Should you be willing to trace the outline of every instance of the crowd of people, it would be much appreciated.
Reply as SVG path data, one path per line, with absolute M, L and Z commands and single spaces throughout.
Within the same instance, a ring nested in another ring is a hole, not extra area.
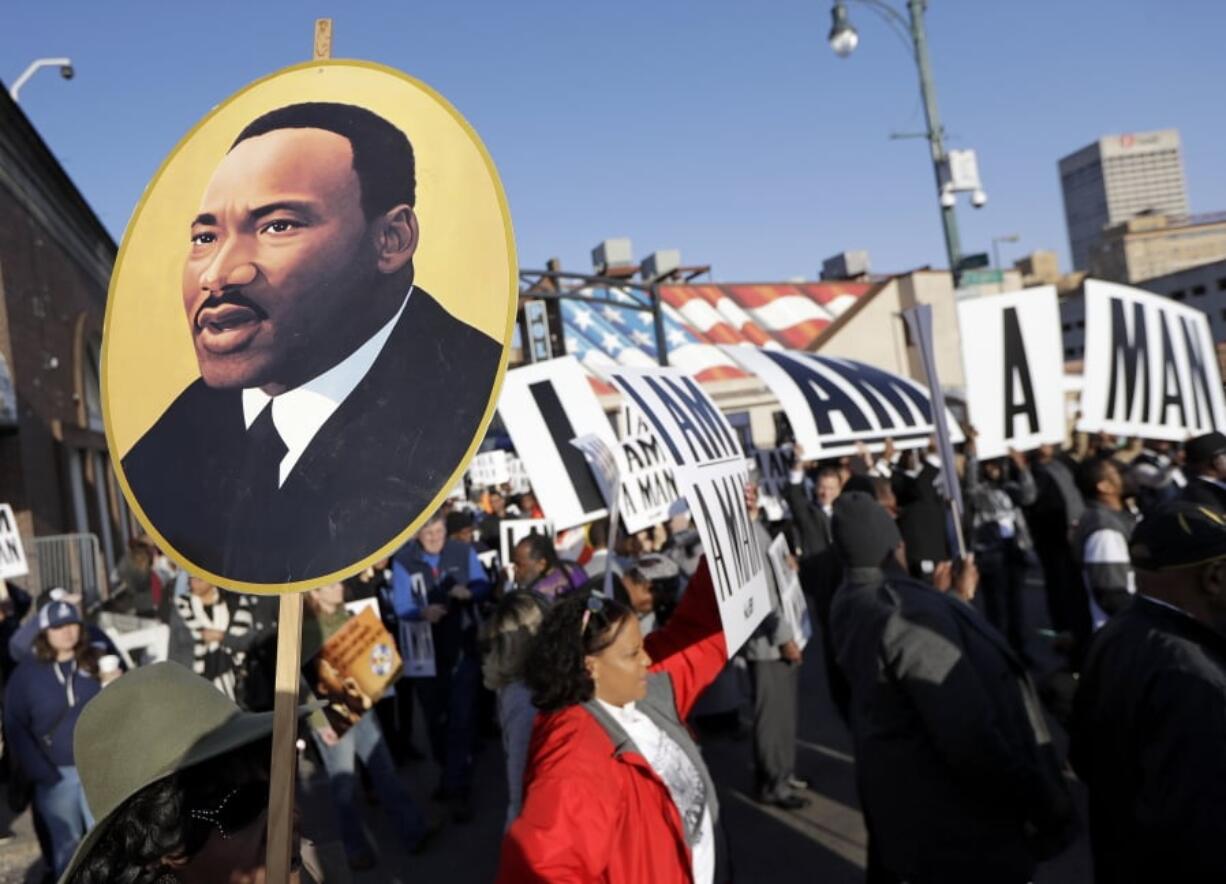
M 463 826 L 474 817 L 474 759 L 484 742 L 502 740 L 507 796 L 499 881 L 720 882 L 731 880 L 717 789 L 692 722 L 735 670 L 744 674 L 743 716 L 759 802 L 790 813 L 804 809 L 809 785 L 797 775 L 796 745 L 804 654 L 821 653 L 833 705 L 849 729 L 868 840 L 868 882 L 1031 882 L 1037 867 L 1089 831 L 1097 882 L 1226 881 L 1221 799 L 1226 798 L 1226 436 L 1212 432 L 1180 446 L 1080 435 L 1069 443 L 982 461 L 970 427 L 953 464 L 927 449 L 813 461 L 796 445 L 789 476 L 747 489 L 745 503 L 761 550 L 782 534 L 813 615 L 813 644 L 806 648 L 774 570 L 766 568 L 771 610 L 731 664 L 697 530 L 686 514 L 633 536 L 593 522 L 578 543 L 530 533 L 499 562 L 502 522 L 542 515 L 535 497 L 501 488 L 472 489 L 471 500 L 450 500 L 394 555 L 357 576 L 307 593 L 302 658 L 308 661 L 351 615 L 346 604 L 371 599 L 407 661 L 428 632 L 433 675 L 408 674 L 340 735 L 320 710 L 303 707 L 306 768 L 318 772 L 314 788 L 303 782 L 301 876 L 335 881 L 389 861 L 362 826 L 361 798 L 369 794 L 410 854 L 428 850 L 441 825 Z M 53 588 L 34 597 L 10 584 L 3 609 L 4 730 L 9 804 L 32 809 L 50 881 L 220 881 L 219 870 L 260 868 L 277 624 L 275 599 L 226 592 L 175 568 L 148 537 L 138 537 L 116 569 L 105 608 L 165 624 L 171 662 L 134 667 L 77 597 Z M 432 799 L 447 815 L 418 805 L 396 769 L 428 755 L 438 772 Z M 150 753 L 113 752 L 148 713 L 167 730 Z M 958 527 L 944 495 L 954 473 L 966 508 Z M 1089 819 L 1077 818 L 1073 774 L 1089 789 Z M 1027 596 L 1041 579 L 1045 618 Z M 321 825 L 339 834 L 331 854 Z

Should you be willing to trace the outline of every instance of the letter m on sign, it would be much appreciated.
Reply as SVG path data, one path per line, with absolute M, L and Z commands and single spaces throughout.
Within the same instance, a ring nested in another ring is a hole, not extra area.
M 1145 308 L 1139 301 L 1132 303 L 1132 331 L 1129 335 L 1125 301 L 1114 297 L 1110 300 L 1111 328 L 1110 372 L 1106 404 L 1106 416 L 1108 420 L 1128 421 L 1134 412 L 1138 393 L 1140 397 L 1140 423 L 1149 422 L 1149 404 L 1150 392 Z

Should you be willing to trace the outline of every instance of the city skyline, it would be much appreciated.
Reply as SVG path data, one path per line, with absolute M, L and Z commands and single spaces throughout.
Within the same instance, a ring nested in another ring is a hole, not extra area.
M 861 6 L 849 7 L 862 42 L 850 59 L 837 59 L 826 44 L 829 4 L 796 1 L 780 3 L 769 18 L 726 2 L 683 9 L 628 2 L 614 18 L 562 4 L 539 3 L 524 11 L 477 3 L 463 19 L 440 7 L 379 6 L 352 12 L 317 3 L 224 9 L 226 15 L 201 20 L 148 3 L 127 4 L 122 10 L 74 9 L 70 18 L 56 5 L 12 5 L 0 41 L 0 76 L 8 85 L 36 55 L 71 55 L 78 72 L 70 84 L 45 71 L 23 88 L 22 107 L 117 240 L 147 181 L 171 147 L 209 108 L 256 77 L 307 58 L 312 18 L 335 17 L 337 57 L 363 57 L 404 69 L 448 96 L 485 139 L 507 187 L 522 266 L 534 267 L 557 255 L 568 269 L 587 269 L 591 247 L 607 237 L 629 236 L 639 259 L 654 249 L 680 248 L 684 263 L 712 264 L 715 278 L 734 282 L 816 277 L 822 260 L 841 250 L 868 249 L 876 272 L 945 265 L 930 159 L 922 142 L 889 140 L 889 134 L 924 128 L 914 67 L 898 38 Z M 927 24 L 938 97 L 951 147 L 976 149 L 990 203 L 976 212 L 963 197 L 958 208 L 964 252 L 991 252 L 991 237 L 1017 233 L 1021 241 L 1001 246 L 1003 264 L 1039 248 L 1056 251 L 1064 270 L 1071 269 L 1057 166 L 1059 158 L 1109 133 L 1179 128 L 1191 211 L 1226 208 L 1226 183 L 1218 174 L 1222 123 L 1213 119 L 1213 34 L 1226 24 L 1226 10 L 1207 2 L 1184 4 L 1177 22 L 1160 3 L 998 6 L 986 17 L 953 0 L 930 4 Z M 1182 68 L 1159 63 L 1177 35 Z M 174 37 L 190 28 L 200 58 Z

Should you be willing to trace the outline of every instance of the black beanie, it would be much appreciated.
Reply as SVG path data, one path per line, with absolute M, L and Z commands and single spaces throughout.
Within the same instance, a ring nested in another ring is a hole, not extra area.
M 862 491 L 845 491 L 836 500 L 833 508 L 832 531 L 833 543 L 845 567 L 854 568 L 881 566 L 888 554 L 901 543 L 901 536 L 893 518 L 871 495 Z

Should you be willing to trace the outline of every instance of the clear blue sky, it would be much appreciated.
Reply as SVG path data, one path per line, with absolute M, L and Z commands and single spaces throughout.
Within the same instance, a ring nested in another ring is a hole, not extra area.
M 521 266 L 534 267 L 557 255 L 569 269 L 587 269 L 590 248 L 606 236 L 630 236 L 637 254 L 677 246 L 687 263 L 711 263 L 719 281 L 761 281 L 815 276 L 823 258 L 843 249 L 866 248 L 880 272 L 945 262 L 930 163 L 923 141 L 889 141 L 891 131 L 917 131 L 924 125 L 914 66 L 893 33 L 864 7 L 850 7 L 862 43 L 851 59 L 837 59 L 826 46 L 830 0 L 590 2 L 586 0 L 287 2 L 64 2 L 60 0 L 0 1 L 0 78 L 10 83 L 35 56 L 71 55 L 78 77 L 68 84 L 45 70 L 23 89 L 22 106 L 117 240 L 149 176 L 176 141 L 204 112 L 252 79 L 309 57 L 314 17 L 335 17 L 335 56 L 366 58 L 402 68 L 446 94 L 483 136 L 502 174 L 515 223 Z M 931 0 L 928 27 L 940 107 L 953 147 L 975 147 L 991 203 L 976 213 L 964 199 L 959 208 L 965 250 L 989 251 L 991 236 L 1018 232 L 1021 243 L 1001 246 L 1006 259 L 1036 248 L 1056 248 L 1066 267 L 1068 247 L 1056 170 L 1057 158 L 1105 133 L 1170 127 L 1181 130 L 1192 211 L 1226 210 L 1226 124 L 1222 54 L 1226 4 L 1215 0 Z

